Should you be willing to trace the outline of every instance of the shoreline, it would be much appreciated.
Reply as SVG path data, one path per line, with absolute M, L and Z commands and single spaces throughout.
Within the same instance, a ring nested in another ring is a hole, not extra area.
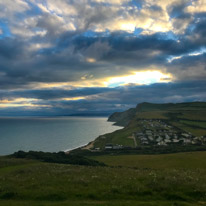
M 43 132 L 42 131 L 36 134 L 36 133 L 32 136 L 31 137 L 37 142 L 31 142 L 25 143 L 25 147 L 23 143 L 19 145 L 14 142 L 12 145 L 14 147 L 9 146 L 9 145 L 6 140 L 5 143 L 5 147 L 3 147 L 4 144 L 1 145 L 2 149 L 1 152 L 1 156 L 9 155 L 14 153 L 18 151 L 27 151 L 25 152 L 32 151 L 54 152 L 59 152 L 61 151 L 65 153 L 72 153 L 73 151 L 82 150 L 92 150 L 93 145 L 97 138 L 103 134 L 111 133 L 122 128 L 118 126 L 114 125 L 113 126 L 114 122 L 112 122 L 108 121 L 108 118 L 102 118 L 104 119 L 97 118 L 100 119 L 100 124 L 98 124 L 98 126 L 103 128 L 98 129 L 101 131 L 95 130 L 96 129 L 94 126 L 92 130 L 88 132 L 84 132 L 79 135 L 74 136 L 77 140 L 73 138 L 75 140 L 71 142 L 69 137 L 65 137 L 61 143 L 62 144 L 57 144 L 58 142 L 57 138 L 52 138 L 53 144 L 50 145 L 46 144 L 42 146 L 40 139 L 40 134 L 43 133 L 44 135 L 44 129 L 46 132 L 44 125 L 42 126 Z M 20 134 L 17 129 L 17 134 L 13 140 L 18 141 Z M 90 130 L 90 122 L 84 127 L 88 130 Z M 22 123 L 20 120 L 20 124 L 18 121 L 18 126 L 23 124 L 23 120 Z M 96 120 L 92 118 L 91 123 L 95 122 Z M 45 141 L 47 137 L 47 133 L 50 134 L 50 133 L 47 132 L 45 136 Z M 31 122 L 30 120 L 29 125 L 33 124 L 32 120 Z M 29 117 L 21 117 L 21 119 L 24 119 Z M 40 119 L 46 119 L 49 117 L 45 117 Z M 12 118 L 13 120 L 13 117 L 7 117 L 8 119 Z M 10 136 L 8 134 L 8 140 L 9 140 Z M 81 121 L 87 121 L 87 119 L 86 119 Z M 78 118 L 76 122 L 79 122 Z M 37 125 L 43 125 L 38 123 Z M 65 132 L 61 133 L 64 135 Z M 40 117 L 34 117 L 36 118 L 34 119 L 38 118 Z M 77 142 L 79 144 L 74 144 Z M 72 118 L 74 117 L 70 117 L 68 118 Z M 15 119 L 14 124 L 16 121 Z M 49 123 L 47 124 L 50 124 L 50 120 Z M 22 128 L 24 129 L 23 125 Z M 70 121 L 73 122 L 73 120 Z M 59 123 L 58 120 L 57 123 Z M 81 117 L 76 117 L 79 118 Z M 72 132 L 68 133 L 69 134 Z
M 90 150 L 94 145 L 95 140 L 101 136 L 104 136 L 106 134 L 108 133 L 106 133 L 102 135 L 99 135 L 99 137 L 97 137 L 93 140 L 89 142 L 86 144 L 72 148 L 73 149 L 67 149 L 63 151 L 67 154 L 68 154 L 72 151 L 78 149 Z M 121 127 L 121 129 L 125 127 L 121 126 L 115 125 L 115 122 L 111 121 L 109 121 L 107 118 L 107 122 L 110 122 L 114 123 L 112 125 L 114 126 Z M 116 131 L 119 129 L 115 130 Z
M 78 149 L 85 149 L 90 150 L 90 147 L 94 145 L 93 144 L 95 140 L 94 140 L 90 142 L 81 146 L 76 147 L 71 149 L 64 150 L 65 153 L 68 154 L 72 151 Z

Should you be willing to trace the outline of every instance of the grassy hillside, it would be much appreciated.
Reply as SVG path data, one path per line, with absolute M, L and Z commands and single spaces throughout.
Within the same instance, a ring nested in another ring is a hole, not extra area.
M 193 102 L 191 103 L 181 103 L 175 104 L 171 103 L 167 104 L 159 104 L 145 103 L 139 104 L 136 108 L 130 109 L 124 112 L 115 113 L 109 117 L 109 121 L 115 121 L 117 125 L 123 125 L 126 127 L 123 129 L 110 134 L 107 134 L 102 137 L 96 139 L 93 145 L 95 149 L 96 148 L 104 149 L 104 146 L 109 143 L 115 145 L 122 145 L 125 147 L 136 147 L 135 143 L 134 138 L 131 138 L 134 133 L 141 132 L 145 128 L 140 124 L 142 120 L 160 120 L 175 128 L 180 132 L 185 133 L 190 133 L 194 136 L 206 136 L 206 102 Z M 138 146 L 138 139 L 136 139 L 137 144 Z
M 0 205 L 4 206 L 41 205 L 72 205 L 76 206 L 85 205 L 101 205 L 124 206 L 134 205 L 143 206 L 197 206 L 206 205 L 206 152 L 198 152 L 196 153 L 183 153 L 172 155 L 135 155 L 113 156 L 107 156 L 91 157 L 96 160 L 100 160 L 109 165 L 106 167 L 98 167 L 80 166 L 38 162 L 33 160 L 17 159 L 2 157 L 0 159 Z

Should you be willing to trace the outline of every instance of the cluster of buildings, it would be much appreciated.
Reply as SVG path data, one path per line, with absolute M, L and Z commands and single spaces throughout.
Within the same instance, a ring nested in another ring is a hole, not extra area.
M 182 130 L 173 126 L 162 120 L 139 120 L 138 123 L 137 127 L 141 129 L 137 132 L 133 133 L 132 138 L 133 140 L 134 138 L 135 147 L 139 145 L 151 145 L 157 146 L 178 145 L 206 145 L 206 136 L 202 136 L 196 137 L 190 133 Z M 132 148 L 124 145 L 112 144 L 106 144 L 104 147 L 105 150 L 112 150 L 125 149 Z M 95 150 L 100 150 L 100 148 L 95 148 Z M 102 138 L 106 138 L 103 135 Z
M 141 145 L 154 145 L 165 146 L 171 144 L 206 144 L 206 137 L 200 136 L 202 137 L 194 137 L 191 133 L 187 133 L 182 131 L 179 129 L 172 127 L 174 126 L 169 125 L 161 120 L 143 120 L 139 122 L 141 123 L 142 131 L 135 134 L 134 134 L 137 140 L 138 141 L 139 141 Z

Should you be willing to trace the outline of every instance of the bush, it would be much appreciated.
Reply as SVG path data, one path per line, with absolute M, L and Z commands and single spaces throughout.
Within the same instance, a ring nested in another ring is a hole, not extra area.
M 45 152 L 41 152 L 31 151 L 27 152 L 21 151 L 19 151 L 9 156 L 11 157 L 18 158 L 22 158 L 38 160 L 51 163 L 56 163 L 67 164 L 78 165 L 97 166 L 105 166 L 105 164 L 82 156 L 76 155 L 72 155 L 66 154 L 63 152 L 53 153 Z

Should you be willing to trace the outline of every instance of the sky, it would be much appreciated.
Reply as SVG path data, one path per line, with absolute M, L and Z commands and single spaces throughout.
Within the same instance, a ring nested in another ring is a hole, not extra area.
M 0 116 L 37 115 L 42 115 L 99 114 L 110 114 L 116 111 L 122 111 L 135 106 L 139 103 L 148 102 L 156 103 L 206 101 L 206 0 L 72 0 L 0 0 Z

